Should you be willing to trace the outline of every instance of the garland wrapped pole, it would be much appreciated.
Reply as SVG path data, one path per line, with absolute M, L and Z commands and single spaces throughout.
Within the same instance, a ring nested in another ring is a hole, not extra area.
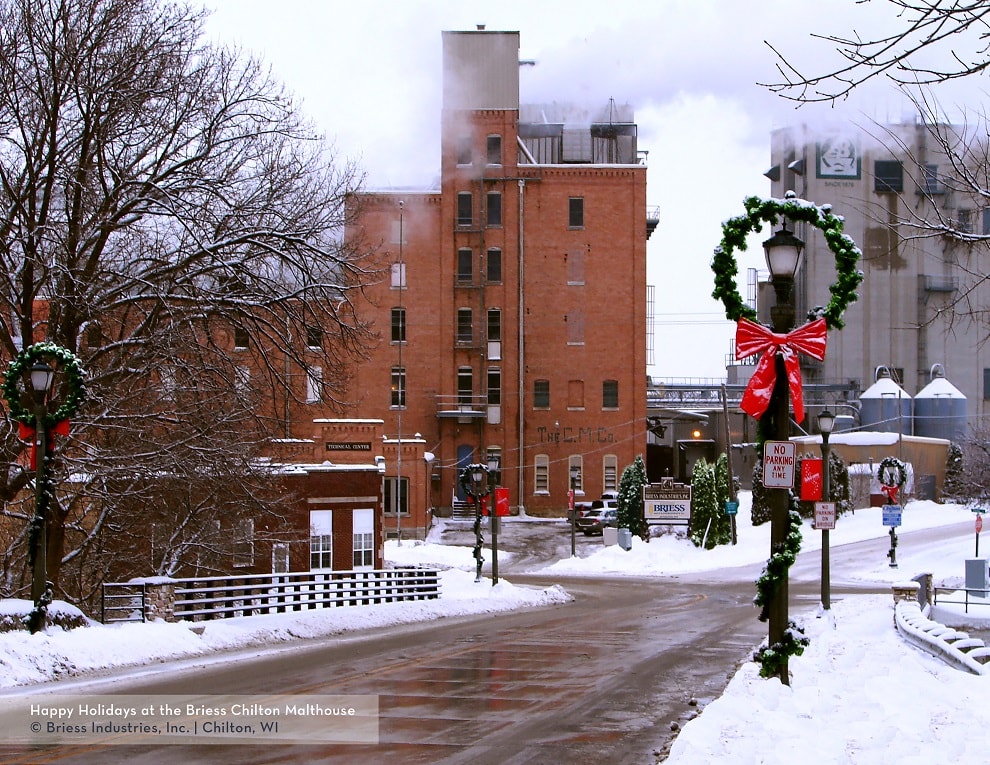
M 85 394 L 84 375 L 77 357 L 68 350 L 49 342 L 41 342 L 26 348 L 8 365 L 1 391 L 8 405 L 9 418 L 20 423 L 20 438 L 31 441 L 31 467 L 35 472 L 35 512 L 30 526 L 28 563 L 32 570 L 32 585 L 31 594 L 34 605 L 28 619 L 28 628 L 33 633 L 44 630 L 47 620 L 47 607 L 53 600 L 52 585 L 47 576 L 49 509 L 53 494 L 51 470 L 54 459 L 54 435 L 68 435 L 69 417 L 77 411 Z M 52 412 L 53 388 L 62 400 Z M 62 378 L 61 385 L 55 390 L 52 383 L 58 373 Z M 25 408 L 22 402 L 26 397 L 32 400 L 32 408 Z
M 855 291 L 864 276 L 855 268 L 861 253 L 852 240 L 842 232 L 843 220 L 833 215 L 829 206 L 817 206 L 788 192 L 784 200 L 749 197 L 744 202 L 746 213 L 723 223 L 723 237 L 711 263 L 715 278 L 714 296 L 722 301 L 728 318 L 737 322 L 736 359 L 762 354 L 739 407 L 759 421 L 758 442 L 790 440 L 790 402 L 793 401 L 796 421 L 805 419 L 798 352 L 824 360 L 828 328 L 842 328 L 841 316 L 848 304 L 857 298 Z M 789 686 L 788 656 L 801 654 L 808 641 L 788 618 L 788 571 L 800 548 L 800 517 L 791 507 L 791 489 L 775 488 L 769 490 L 771 513 L 771 556 L 757 584 L 756 604 L 761 607 L 760 619 L 769 621 L 767 645 L 756 655 L 763 677 L 776 677 Z M 795 316 L 792 288 L 804 243 L 787 230 L 787 220 L 804 222 L 822 231 L 827 244 L 835 256 L 837 279 L 830 289 L 832 298 L 828 306 L 810 311 L 809 322 L 793 331 Z M 735 283 L 738 269 L 732 254 L 735 249 L 745 250 L 747 236 L 779 220 L 783 227 L 764 243 L 777 303 L 770 309 L 772 331 L 755 322 L 756 311 L 743 300 Z

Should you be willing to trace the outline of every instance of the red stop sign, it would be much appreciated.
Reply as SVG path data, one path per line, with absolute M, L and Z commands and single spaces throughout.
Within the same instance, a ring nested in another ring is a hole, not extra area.
M 977 515 L 975 523 L 975 527 L 976 533 L 981 533 L 983 525 L 982 515 Z

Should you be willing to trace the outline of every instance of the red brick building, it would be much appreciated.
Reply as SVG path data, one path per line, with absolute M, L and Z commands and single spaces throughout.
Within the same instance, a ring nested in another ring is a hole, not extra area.
M 422 438 L 432 461 L 429 501 L 443 514 L 462 493 L 457 480 L 464 465 L 500 458 L 499 484 L 509 489 L 511 505 L 537 515 L 557 515 L 565 508 L 572 474 L 579 498 L 616 489 L 623 470 L 646 448 L 646 241 L 648 236 L 646 174 L 630 109 L 610 102 L 597 110 L 519 105 L 519 33 L 480 31 L 443 33 L 444 67 L 440 189 L 417 192 L 370 192 L 359 196 L 360 224 L 347 230 L 352 243 L 381 248 L 393 263 L 391 279 L 373 288 L 370 295 L 381 340 L 371 359 L 358 369 L 352 397 L 358 417 L 381 417 L 390 436 Z M 386 487 L 406 482 L 406 468 L 387 460 Z

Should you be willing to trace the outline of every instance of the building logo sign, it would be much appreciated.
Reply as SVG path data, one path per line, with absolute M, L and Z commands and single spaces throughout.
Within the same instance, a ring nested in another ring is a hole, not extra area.
M 326 442 L 326 451 L 352 451 L 371 452 L 371 442 Z
M 839 134 L 834 134 L 817 144 L 817 178 L 856 179 L 861 178 L 861 154 L 857 141 L 849 135 Z
M 665 478 L 658 484 L 648 484 L 643 487 L 644 517 L 647 522 L 653 524 L 677 525 L 690 526 L 691 510 L 692 488 L 689 484 L 675 483 L 672 478 Z

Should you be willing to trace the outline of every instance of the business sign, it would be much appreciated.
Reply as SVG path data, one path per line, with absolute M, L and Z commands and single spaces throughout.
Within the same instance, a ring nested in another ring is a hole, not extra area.
M 836 502 L 814 502 L 814 525 L 817 530 L 834 530 L 836 521 Z
M 767 488 L 793 488 L 795 476 L 796 452 L 796 443 L 788 441 L 766 441 L 764 445 L 763 474 L 763 485 Z
M 648 523 L 686 526 L 690 524 L 691 512 L 692 486 L 688 484 L 675 483 L 672 478 L 664 479 L 658 484 L 648 484 L 643 486 L 644 518 Z
M 371 452 L 371 442 L 326 442 L 326 451 L 358 451 Z

